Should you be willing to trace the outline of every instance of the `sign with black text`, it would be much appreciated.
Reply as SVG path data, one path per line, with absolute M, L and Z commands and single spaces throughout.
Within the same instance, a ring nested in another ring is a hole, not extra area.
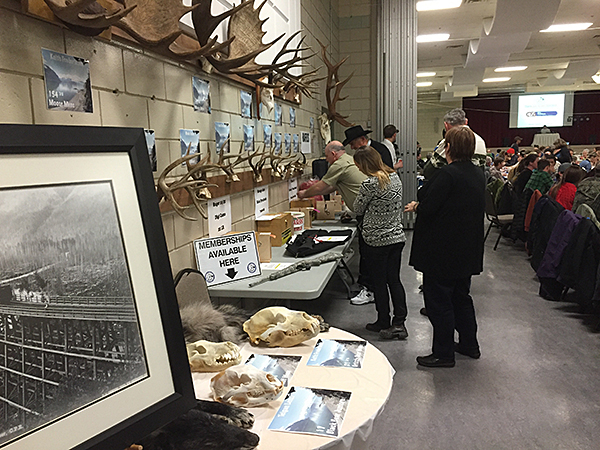
M 215 199 L 208 199 L 208 209 L 209 235 L 212 237 L 220 236 L 231 231 L 232 226 L 231 217 L 231 205 L 229 195 Z
M 255 233 L 251 231 L 212 238 L 193 240 L 198 269 L 204 274 L 208 287 L 213 286 L 262 274 L 261 273 Z
M 293 200 L 297 199 L 298 185 L 298 178 L 288 179 L 288 198 L 290 202 Z
M 255 218 L 258 218 L 265 214 L 269 212 L 269 207 L 268 186 L 258 187 L 254 189 L 255 199 Z

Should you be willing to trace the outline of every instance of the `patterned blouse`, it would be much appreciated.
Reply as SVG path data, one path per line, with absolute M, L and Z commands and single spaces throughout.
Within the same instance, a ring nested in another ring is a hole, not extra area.
M 402 182 L 396 173 L 391 173 L 390 178 L 390 184 L 384 189 L 380 189 L 377 177 L 370 177 L 362 182 L 358 195 L 354 203 L 354 211 L 358 216 L 363 215 L 361 229 L 365 242 L 372 247 L 378 247 L 390 245 L 406 241 L 402 221 L 404 207 L 402 200 Z

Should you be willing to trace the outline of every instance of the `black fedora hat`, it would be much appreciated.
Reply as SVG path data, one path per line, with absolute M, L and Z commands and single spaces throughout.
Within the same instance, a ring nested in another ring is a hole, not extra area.
M 357 125 L 349 128 L 345 130 L 345 134 L 346 138 L 343 142 L 342 144 L 345 146 L 355 139 L 362 136 L 367 136 L 367 134 L 372 132 L 372 130 L 364 130 L 361 125 Z

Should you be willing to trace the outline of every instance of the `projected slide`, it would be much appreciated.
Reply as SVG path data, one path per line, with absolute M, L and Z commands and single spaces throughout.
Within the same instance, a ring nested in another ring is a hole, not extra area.
M 518 119 L 517 126 L 520 128 L 540 128 L 545 125 L 549 127 L 563 127 L 563 120 L 565 104 L 565 93 L 558 94 L 524 95 L 518 97 Z

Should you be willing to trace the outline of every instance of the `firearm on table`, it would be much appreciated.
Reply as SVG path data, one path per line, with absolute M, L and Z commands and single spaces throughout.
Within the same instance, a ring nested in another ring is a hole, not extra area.
M 272 273 L 269 275 L 255 282 L 249 283 L 249 287 L 253 287 L 268 281 L 272 281 L 297 272 L 305 270 L 310 270 L 311 267 L 316 266 L 333 261 L 338 261 L 344 257 L 340 252 L 332 252 L 313 259 L 303 260 L 293 264 L 285 268 Z

